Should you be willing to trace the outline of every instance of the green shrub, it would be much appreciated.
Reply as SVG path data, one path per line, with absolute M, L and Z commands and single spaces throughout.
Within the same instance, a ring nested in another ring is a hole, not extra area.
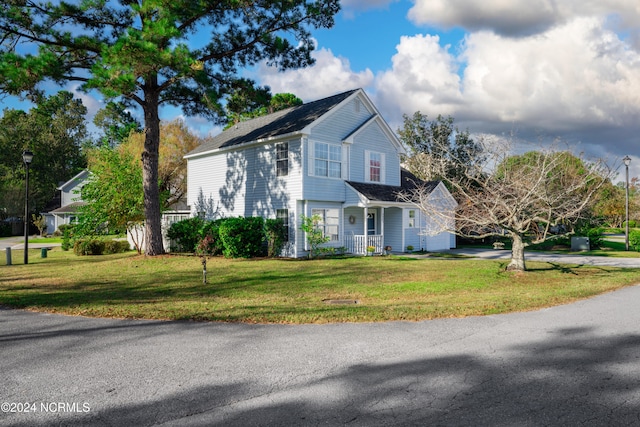
M 264 224 L 265 226 L 265 234 L 267 241 L 267 255 L 270 257 L 276 257 L 281 253 L 288 236 L 287 235 L 287 230 L 282 219 L 266 219 Z
M 63 251 L 67 251 L 74 247 L 74 252 L 75 250 L 74 244 L 72 242 L 74 234 L 74 224 L 63 224 L 58 227 L 58 229 L 62 234 L 62 241 L 61 248 Z
M 249 258 L 263 254 L 264 230 L 264 219 L 260 217 L 240 217 L 238 218 L 228 218 L 220 223 L 219 232 L 220 238 L 223 244 L 223 253 L 225 257 L 234 258 Z
M 77 239 L 74 244 L 73 249 L 75 254 L 79 256 L 84 255 L 102 255 L 105 250 L 105 242 L 101 240 L 93 239 Z
M 629 234 L 629 244 L 635 251 L 639 251 L 640 253 L 640 231 L 638 230 L 631 230 Z
M 104 254 L 111 254 L 122 253 L 130 250 L 130 245 L 128 241 L 120 240 L 108 240 L 104 242 Z
M 171 224 L 167 232 L 167 237 L 173 241 L 172 251 L 183 252 L 195 252 L 198 244 L 203 237 L 202 231 L 205 224 L 205 220 L 199 217 L 192 217 Z
M 589 239 L 590 246 L 592 249 L 599 248 L 603 246 L 604 238 L 603 234 L 604 232 L 604 228 L 598 227 L 597 228 L 593 228 L 586 230 L 586 235 Z

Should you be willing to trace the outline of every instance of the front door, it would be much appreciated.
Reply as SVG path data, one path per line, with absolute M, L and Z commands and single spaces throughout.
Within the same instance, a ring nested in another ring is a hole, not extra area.
M 373 235 L 377 234 L 376 231 L 376 221 L 375 212 L 373 212 L 369 211 L 367 215 L 367 235 Z

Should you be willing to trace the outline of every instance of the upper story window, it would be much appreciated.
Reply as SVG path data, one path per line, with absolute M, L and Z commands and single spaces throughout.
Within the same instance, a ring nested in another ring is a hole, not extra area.
M 315 142 L 313 150 L 313 165 L 314 175 L 319 176 L 324 176 L 332 178 L 342 178 L 342 147 L 339 145 Z
M 365 167 L 366 181 L 370 182 L 379 183 L 384 183 L 384 154 L 376 152 L 366 151 L 365 154 L 366 159 L 365 162 Z
M 289 172 L 289 156 L 288 143 L 282 143 L 276 145 L 276 164 L 277 176 L 287 176 Z

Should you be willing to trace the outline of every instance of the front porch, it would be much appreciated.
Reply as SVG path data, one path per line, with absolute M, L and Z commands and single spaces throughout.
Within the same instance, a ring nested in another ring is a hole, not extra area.
M 347 248 L 347 252 L 356 255 L 369 255 L 367 248 L 370 246 L 375 248 L 373 254 L 384 254 L 384 239 L 383 235 L 351 235 L 346 235 L 344 239 L 345 247 Z

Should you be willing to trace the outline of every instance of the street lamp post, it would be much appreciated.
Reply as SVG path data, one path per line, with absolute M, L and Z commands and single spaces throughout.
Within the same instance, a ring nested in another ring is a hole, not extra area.
M 625 221 L 626 219 L 625 228 L 625 250 L 629 252 L 629 167 L 631 159 L 627 154 L 623 159 L 626 171 L 625 188 Z
M 33 153 L 28 150 L 24 150 L 22 154 L 23 161 L 25 165 L 26 170 L 25 187 L 25 204 L 24 227 L 24 265 L 28 264 L 28 239 L 29 221 L 28 217 L 29 211 L 28 205 L 29 187 L 29 166 L 32 161 L 33 157 Z

